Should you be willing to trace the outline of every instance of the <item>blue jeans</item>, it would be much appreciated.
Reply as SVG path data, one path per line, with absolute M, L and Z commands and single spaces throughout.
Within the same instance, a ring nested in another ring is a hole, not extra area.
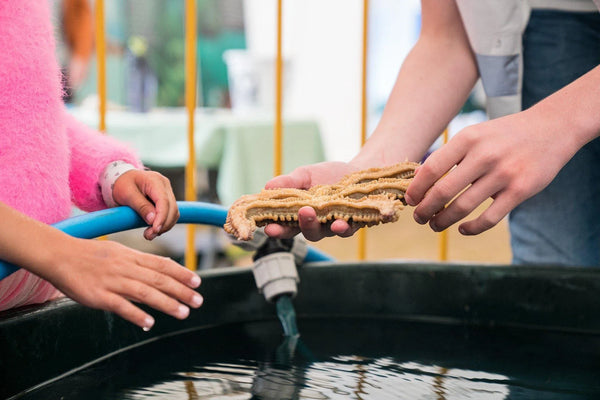
M 600 137 L 582 148 L 559 173 L 552 183 L 540 193 L 524 202 L 511 212 L 509 216 L 513 264 L 538 264 L 600 266 Z M 524 67 L 522 101 L 524 110 L 563 87 L 600 64 L 600 14 L 533 10 L 523 38 L 523 57 Z

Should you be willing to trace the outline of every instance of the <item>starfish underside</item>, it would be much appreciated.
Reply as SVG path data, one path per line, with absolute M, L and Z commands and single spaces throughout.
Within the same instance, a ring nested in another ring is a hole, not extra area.
M 251 240 L 256 228 L 271 223 L 277 223 L 298 226 L 298 210 L 305 206 L 310 206 L 315 210 L 318 220 L 322 223 L 328 223 L 336 219 L 342 219 L 357 227 L 372 226 L 380 223 L 395 222 L 404 206 L 404 194 L 414 175 L 414 171 L 418 163 L 406 162 L 388 167 L 363 170 L 345 176 L 337 183 L 330 185 L 318 185 L 306 190 L 290 188 L 266 189 L 256 194 L 242 196 L 229 208 L 224 230 L 242 240 Z

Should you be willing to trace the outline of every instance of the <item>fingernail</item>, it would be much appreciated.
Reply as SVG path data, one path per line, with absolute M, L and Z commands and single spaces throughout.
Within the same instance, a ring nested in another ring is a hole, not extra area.
M 431 222 L 430 220 L 430 226 L 433 231 L 438 232 L 439 232 L 439 229 L 436 223 L 432 220 Z
M 142 329 L 147 332 L 148 331 L 152 328 L 155 322 L 155 320 L 151 317 L 149 316 L 145 318 L 144 323 Z
M 414 206 L 415 204 L 412 198 L 407 194 L 404 195 L 405 200 L 408 205 Z
M 182 318 L 182 319 L 187 317 L 189 314 L 189 309 L 187 306 L 183 305 L 179 305 L 177 313 L 178 317 Z
M 198 275 L 194 275 L 191 280 L 190 283 L 193 288 L 195 288 L 199 286 L 201 282 L 201 280 L 199 276 Z
M 158 235 L 159 233 L 159 231 L 160 233 L 162 229 L 162 225 L 159 225 L 155 230 L 156 234 Z
M 201 306 L 203 302 L 203 297 L 197 294 L 195 295 L 194 295 L 191 302 L 194 307 L 199 307 Z
M 459 229 L 459 233 L 463 235 L 467 235 L 468 234 L 466 230 L 461 226 L 459 226 L 458 231 Z
M 415 212 L 413 215 L 415 221 L 419 224 L 423 225 L 426 221 L 422 220 Z
M 306 220 L 308 222 L 313 222 L 315 219 L 312 217 L 307 217 Z
M 148 224 L 152 224 L 154 220 L 155 216 L 155 213 L 153 212 L 151 212 L 146 215 L 146 221 Z

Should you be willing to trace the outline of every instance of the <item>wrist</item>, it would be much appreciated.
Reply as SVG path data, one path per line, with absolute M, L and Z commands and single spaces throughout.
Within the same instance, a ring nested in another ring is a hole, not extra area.
M 597 95 L 597 88 L 600 83 L 600 65 L 533 106 L 528 110 L 538 122 L 551 132 L 556 140 L 560 140 L 561 145 L 565 146 L 565 151 L 569 151 L 573 155 L 581 148 L 600 134 L 600 120 L 597 116 L 600 108 L 600 99 Z
M 418 143 L 420 138 L 411 138 L 407 136 L 404 140 L 401 132 L 387 131 L 378 127 L 360 151 L 349 163 L 359 169 L 364 169 L 374 167 L 383 167 L 407 161 L 419 162 L 431 144 L 424 143 Z
M 8 241 L 2 240 L 2 251 L 3 259 L 29 271 L 34 274 L 47 280 L 51 279 L 57 269 L 61 268 L 61 261 L 65 260 L 64 253 L 73 249 L 73 237 L 51 226 L 24 216 L 18 216 L 21 221 L 21 226 L 13 231 L 12 236 Z M 7 249 L 3 247 L 7 244 L 11 247 Z
M 130 170 L 136 170 L 136 167 L 123 161 L 115 161 L 108 164 L 100 175 L 99 184 L 103 200 L 108 207 L 115 207 L 119 204 L 114 200 L 113 193 L 114 186 L 117 179 Z
M 49 229 L 44 233 L 44 245 L 36 247 L 36 252 L 35 259 L 31 260 L 30 265 L 26 268 L 33 273 L 47 280 L 52 281 L 55 277 L 60 275 L 60 272 L 63 268 L 66 260 L 72 259 L 74 254 L 79 254 L 76 250 L 78 239 L 67 234 L 55 228 L 48 226 Z
M 564 112 L 557 108 L 552 104 L 544 104 L 542 102 L 518 114 L 525 120 L 525 126 L 530 126 L 532 131 L 537 131 L 538 135 L 545 138 L 548 143 L 548 148 L 555 149 L 556 153 L 552 157 L 558 157 L 565 165 L 588 140 L 585 139 L 585 127 L 581 126 L 573 120 L 572 116 L 566 116 Z

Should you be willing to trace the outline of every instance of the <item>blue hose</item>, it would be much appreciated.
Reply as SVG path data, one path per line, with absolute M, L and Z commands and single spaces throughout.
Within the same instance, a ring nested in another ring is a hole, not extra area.
M 146 222 L 131 208 L 123 206 L 90 213 L 70 218 L 52 225 L 56 228 L 74 237 L 89 239 L 113 233 L 147 226 Z M 219 205 L 200 202 L 177 202 L 180 213 L 179 223 L 202 224 L 222 227 L 225 222 L 227 214 L 227 209 Z M 304 262 L 333 261 L 331 257 L 313 248 L 310 248 Z M 0 261 L 0 280 L 16 271 L 19 268 L 11 264 Z

